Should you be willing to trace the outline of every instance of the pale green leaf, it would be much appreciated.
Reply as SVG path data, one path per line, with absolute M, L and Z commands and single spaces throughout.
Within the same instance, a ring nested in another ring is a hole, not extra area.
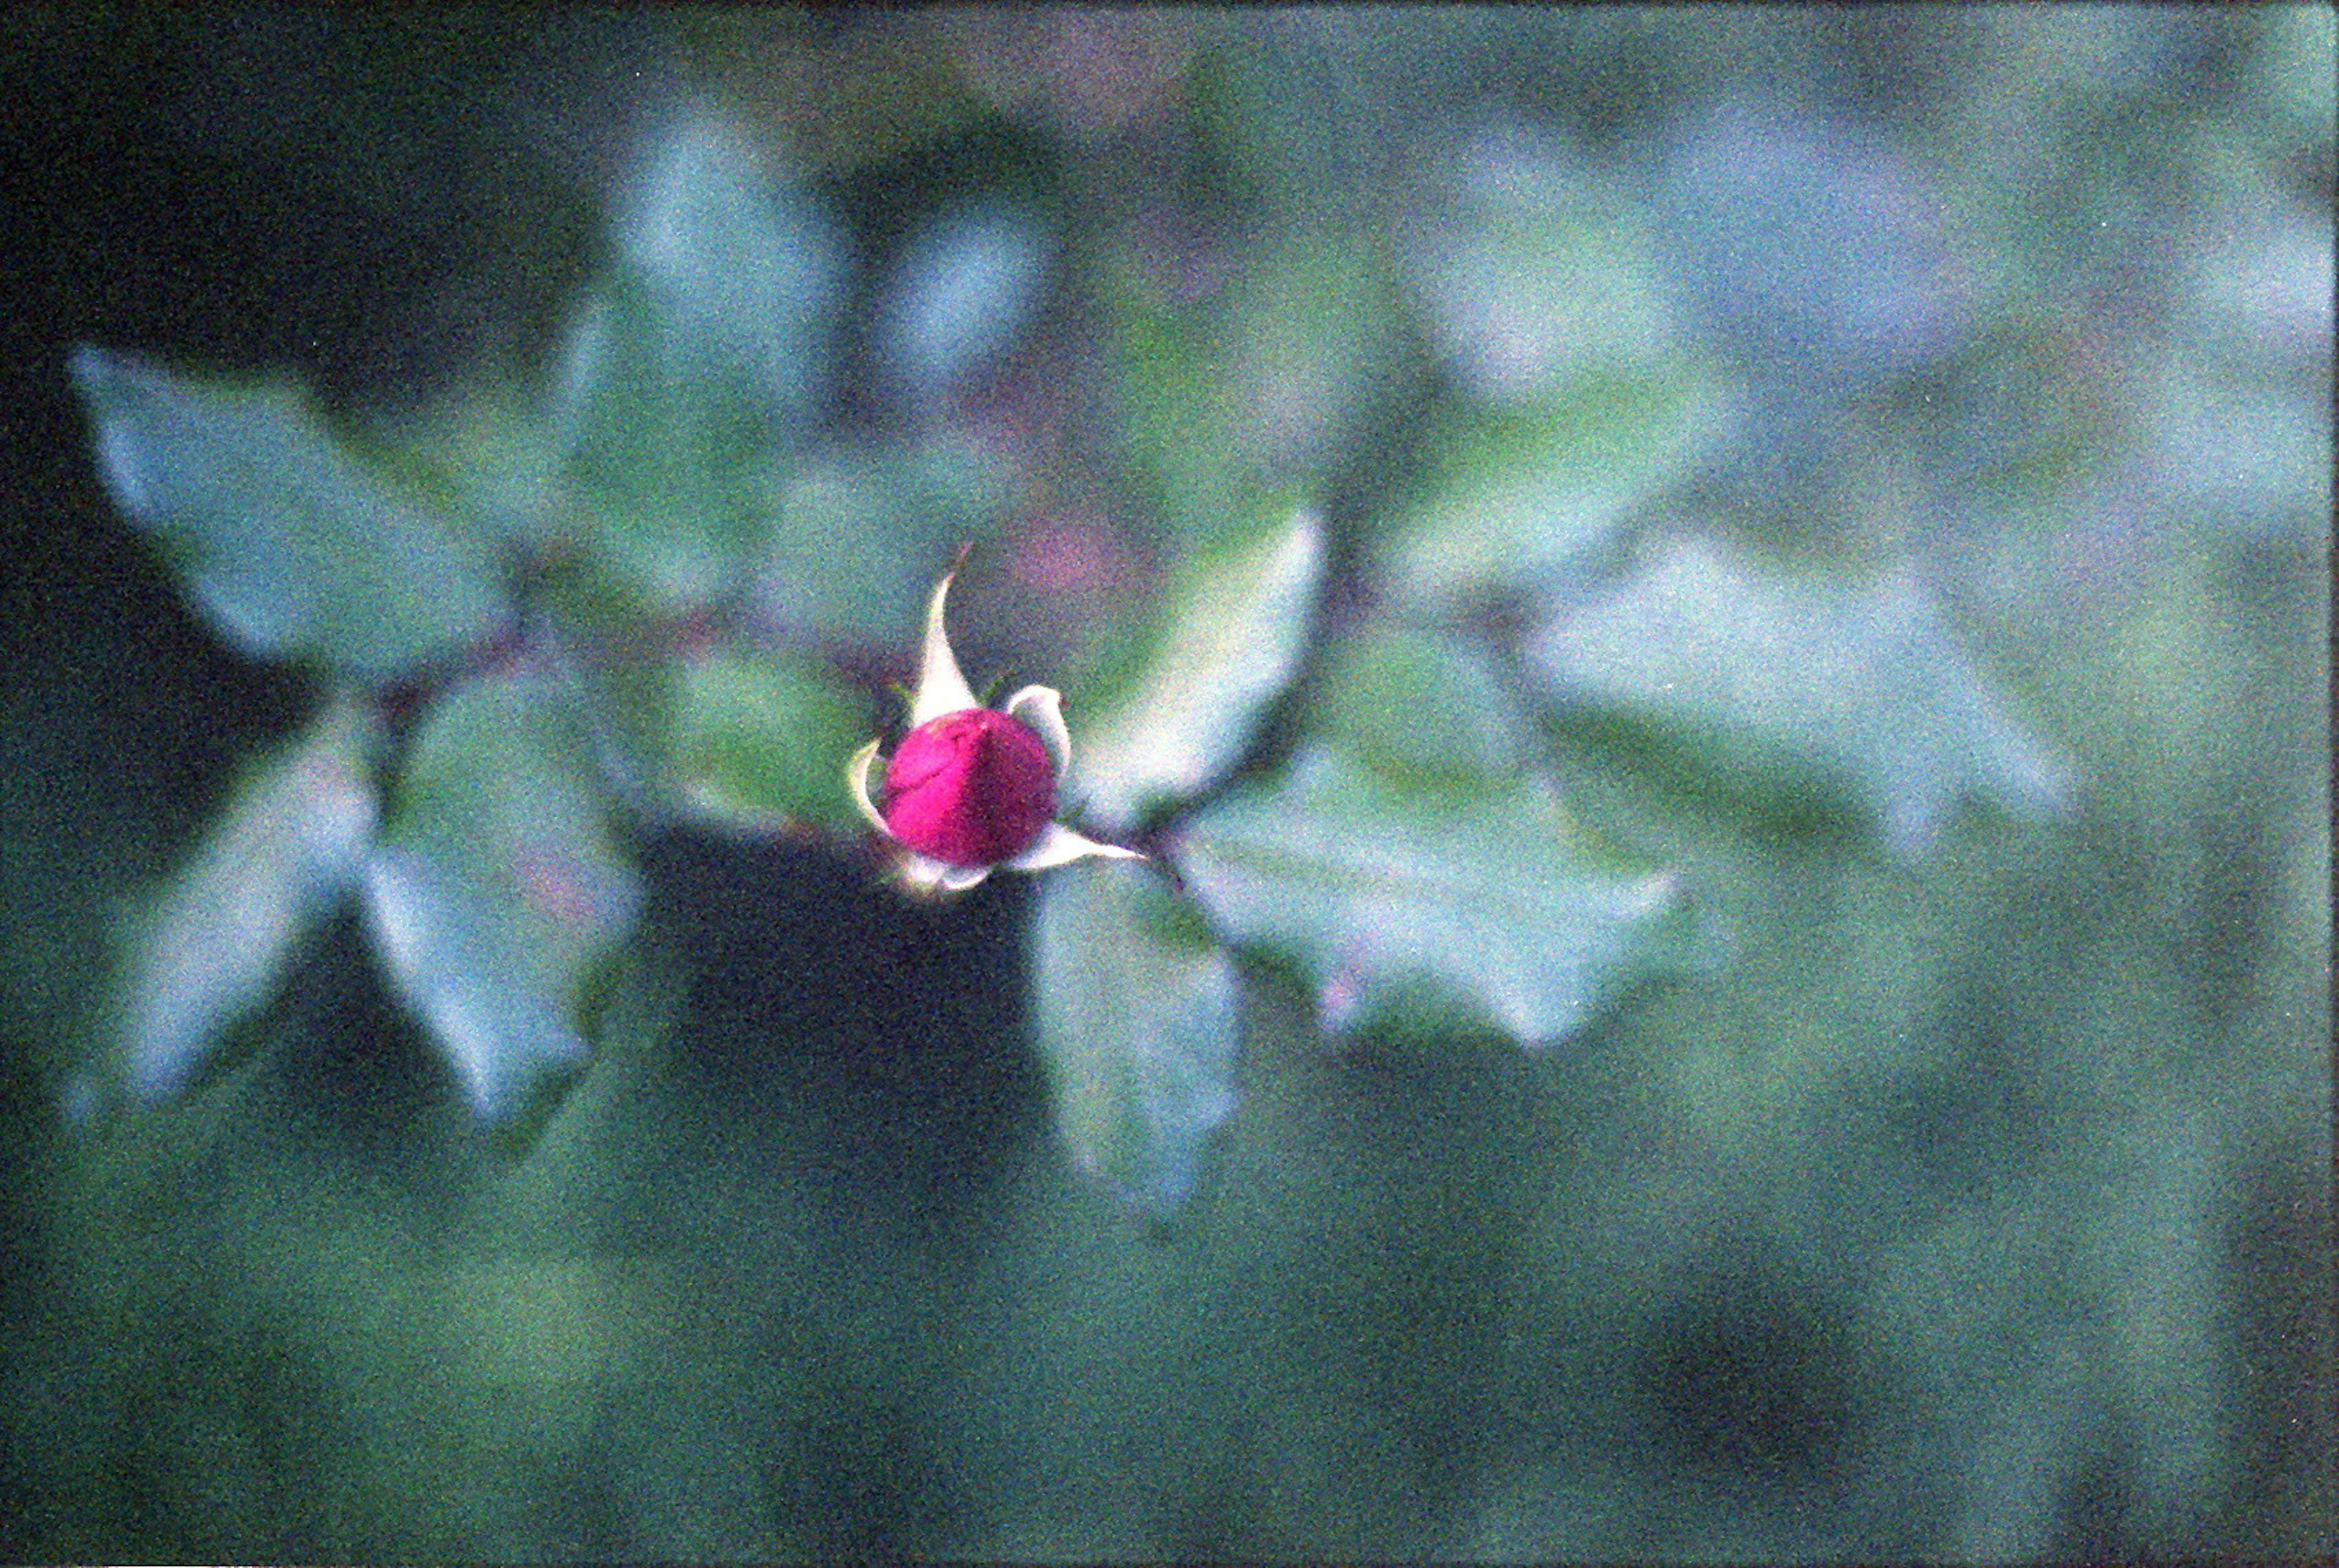
M 303 735 L 242 786 L 189 866 L 169 885 L 137 930 L 120 1013 L 123 1080 L 141 1099 L 161 1099 L 182 1089 L 223 1031 L 273 993 L 299 942 L 349 889 L 374 830 L 378 806 L 372 770 L 381 728 L 370 705 L 345 700 L 333 704 Z
M 999 460 L 970 443 L 938 437 L 914 448 L 876 450 L 836 445 L 814 451 L 768 476 L 761 505 L 763 530 L 748 583 L 759 617 L 794 637 L 891 646 L 904 626 L 913 626 L 933 584 L 960 542 L 991 535 L 1012 498 L 1013 486 Z
M 1893 852 L 1912 858 L 1930 849 L 1960 795 L 1984 796 L 2017 815 L 2036 817 L 2061 810 L 2072 791 L 2070 766 L 2056 748 L 2027 729 L 1959 644 L 1935 596 L 1909 570 L 1870 582 L 1797 581 L 1702 541 L 1685 542 L 1611 592 L 1559 614 L 1530 641 L 1527 660 L 1548 696 L 1568 712 L 1617 716 L 1660 745 L 1695 759 L 1723 791 L 1759 795 L 1799 790 L 1849 792 L 1872 809 Z
M 1407 222 L 1406 274 L 1422 305 L 1426 328 L 1462 396 L 1427 443 L 1433 469 L 1418 498 L 1396 516 L 1373 551 L 1383 590 L 1396 604 L 1439 613 L 1489 589 L 1548 585 L 1579 570 L 1640 506 L 1686 473 L 1726 433 L 1732 415 L 1723 390 L 1700 365 L 1656 280 L 1653 238 L 1630 199 L 1560 140 L 1509 125 L 1482 132 L 1432 179 Z
M 719 597 L 749 565 L 768 527 L 771 466 L 800 445 L 823 389 L 844 279 L 842 246 L 832 226 L 807 199 L 775 182 L 742 133 L 716 121 L 687 119 L 655 141 L 614 225 L 619 254 L 582 307 L 570 332 L 550 419 L 560 475 L 581 520 L 609 563 L 660 606 L 686 607 Z
M 1058 1129 L 1081 1167 L 1159 1214 L 1173 1209 L 1189 1194 L 1205 1139 L 1235 1109 L 1233 1070 L 1238 1044 L 1238 986 L 1226 952 L 1177 927 L 1158 876 L 1148 867 L 1119 862 L 1071 865 L 1051 873 L 1042 883 L 1033 940 L 1035 1012 L 1042 1057 L 1052 1083 Z
M 612 223 L 624 267 L 641 280 L 649 296 L 660 370 L 676 377 L 718 377 L 735 385 L 775 419 L 793 421 L 809 414 L 824 383 L 829 347 L 846 281 L 847 254 L 834 224 L 804 191 L 783 181 L 744 128 L 716 116 L 682 118 L 650 143 L 633 188 Z
M 1510 123 L 1482 131 L 1432 178 L 1406 223 L 1412 236 L 1404 248 L 1405 273 L 1421 301 L 1430 336 L 1462 386 L 1477 398 L 1503 404 L 1537 404 L 1583 383 L 1673 369 L 1683 352 L 1681 323 L 1657 281 L 1654 236 L 1623 187 L 1605 178 L 1563 140 Z
M 893 379 L 927 407 L 972 383 L 1026 330 L 1054 260 L 1054 244 L 1035 213 L 1006 202 L 991 199 L 939 217 L 913 237 L 882 292 L 873 332 L 877 358 Z
M 490 638 L 510 615 L 489 544 L 463 519 L 442 514 L 399 490 L 346 454 L 302 397 L 284 388 L 239 388 L 186 380 L 133 357 L 84 347 L 74 353 L 72 371 L 96 422 L 96 448 L 107 485 L 124 514 L 166 544 L 197 603 L 227 638 L 252 655 L 312 661 L 363 680 L 379 683 Z
M 1375 625 L 1339 638 L 1327 650 L 1310 712 L 1313 730 L 1385 775 L 1463 786 L 1513 785 L 1527 763 L 1522 741 L 1532 730 L 1526 715 L 1487 652 L 1448 635 Z
M 460 387 L 423 407 L 379 419 L 382 438 L 439 477 L 466 514 L 478 520 L 489 537 L 517 552 L 532 554 L 558 547 L 570 524 L 558 482 L 558 454 L 539 390 L 531 385 L 484 379 Z
M 1074 722 L 1071 794 L 1117 831 L 1126 831 L 1159 802 L 1192 796 L 1222 777 L 1250 743 L 1265 707 L 1282 691 L 1297 669 L 1312 620 L 1324 561 L 1323 527 L 1313 510 L 1302 506 L 1287 521 L 1236 550 L 1191 562 L 1170 590 L 1169 607 L 1152 660 L 1134 685 L 1105 712 Z
M 1550 587 L 1579 575 L 1639 508 L 1688 472 L 1728 426 L 1727 406 L 1717 386 L 1676 366 L 1659 370 L 1587 377 L 1534 406 L 1456 417 L 1448 436 L 1434 443 L 1432 472 L 1420 498 L 1401 509 L 1372 547 L 1371 561 L 1382 592 L 1396 605 L 1436 614 L 1492 589 Z
M 1552 1044 L 1642 981 L 1691 968 L 1696 938 L 1691 908 L 1673 875 L 1619 865 L 1593 853 L 1544 784 L 1530 779 L 1498 795 L 1402 790 L 1319 743 L 1302 746 L 1280 782 L 1243 789 L 1199 813 L 1180 830 L 1172 855 L 1209 921 L 1229 942 L 1273 952 L 1296 965 L 1313 993 L 1322 1027 L 1334 1033 L 1370 1024 L 1400 999 L 1422 995 L 1456 1002 L 1530 1048 Z
M 1402 311 L 1372 232 L 1332 239 L 1313 227 L 1271 240 L 1246 273 L 1218 296 L 1195 304 L 1170 303 L 1137 257 L 1125 258 L 1109 298 L 1117 393 L 1131 462 L 1146 479 L 1163 518 L 1187 542 L 1207 549 L 1244 533 L 1263 498 L 1275 493 L 1318 490 L 1403 363 Z
M 481 1117 L 497 1119 L 520 1108 L 550 1076 L 582 1060 L 594 985 L 631 930 L 642 896 L 636 872 L 611 838 L 601 795 L 561 684 L 548 678 L 515 673 L 469 684 L 446 697 L 426 716 L 380 843 L 365 867 L 366 909 L 397 994 L 422 1018 Z
M 865 705 L 824 670 L 802 657 L 769 652 L 720 649 L 679 662 L 673 707 L 669 792 L 688 812 L 720 826 L 765 833 L 811 825 L 852 829 L 858 819 L 842 782 L 844 758 L 873 733 Z
M 653 292 L 641 280 L 621 269 L 607 279 L 573 327 L 553 425 L 565 498 L 602 559 L 655 605 L 684 609 L 716 597 L 743 567 L 758 529 L 754 493 L 767 483 L 760 471 L 781 445 L 782 431 L 758 397 L 692 358 L 700 347 L 676 336 Z

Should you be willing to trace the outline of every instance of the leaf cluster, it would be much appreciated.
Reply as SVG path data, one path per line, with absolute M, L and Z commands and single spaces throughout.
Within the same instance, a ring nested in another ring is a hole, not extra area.
M 1071 672 L 1074 808 L 1154 851 L 1168 885 L 1117 865 L 1051 876 L 1033 915 L 1033 1016 L 1064 1136 L 1080 1164 L 1160 1212 L 1192 1189 L 1209 1136 L 1234 1109 L 1247 976 L 1296 980 L 1327 1038 L 1430 1023 L 1549 1048 L 1649 981 L 1693 973 L 1718 952 L 1684 876 L 1583 822 L 1564 804 L 1563 740 L 1774 824 L 1834 801 L 1901 857 L 1928 853 L 1967 794 L 2035 815 L 2068 798 L 2069 772 L 1961 649 L 1944 605 L 1913 568 L 1817 575 L 1721 538 L 1655 534 L 1658 507 L 1731 432 L 1734 395 L 1666 306 L 1652 220 L 1608 177 L 1549 140 L 1495 126 L 1391 196 L 1349 210 L 1308 192 L 1304 209 L 1352 238 L 1266 223 L 1244 268 L 1199 296 L 1161 286 L 1159 258 L 1124 233 L 1060 251 L 1044 213 L 1002 192 L 913 231 L 856 340 L 853 245 L 820 200 L 732 123 L 699 115 L 650 140 L 546 387 L 480 389 L 389 438 L 337 429 L 291 389 L 190 378 L 99 348 L 74 359 L 108 487 L 231 644 L 318 671 L 329 696 L 317 720 L 252 776 L 140 932 L 127 968 L 111 1080 L 144 1100 L 176 1091 L 278 984 L 307 930 L 352 899 L 390 981 L 489 1120 L 544 1109 L 589 1061 L 607 989 L 646 943 L 637 845 L 674 823 L 858 852 L 838 766 L 868 730 L 871 692 L 925 576 L 951 542 L 1007 530 L 1010 562 L 1043 580 L 1062 538 L 1022 528 L 1071 452 L 985 437 L 975 391 L 1011 383 L 1055 288 L 1094 304 L 1103 402 L 1123 420 L 1125 507 L 1161 540 L 1152 591 L 1096 615 Z M 1257 104 L 1219 122 L 1224 156 L 1268 212 L 1303 195 Z M 855 346 L 904 397 L 895 427 L 854 428 L 840 379 Z M 1355 454 L 1397 424 L 1430 433 L 1376 471 Z

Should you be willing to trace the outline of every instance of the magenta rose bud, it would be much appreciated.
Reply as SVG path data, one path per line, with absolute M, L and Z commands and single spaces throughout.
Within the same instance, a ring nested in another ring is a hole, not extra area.
M 953 570 L 941 578 L 930 597 L 917 685 L 911 696 L 910 729 L 873 791 L 872 773 L 879 765 L 882 736 L 856 750 L 844 771 L 853 803 L 864 819 L 897 849 L 893 861 L 904 888 L 922 894 L 961 893 L 984 882 L 996 866 L 1029 873 L 1092 856 L 1143 860 L 1142 852 L 1091 839 L 1053 819 L 1058 781 L 1070 764 L 1071 748 L 1059 691 L 1035 684 L 1020 689 L 999 709 L 985 708 L 969 687 L 949 645 L 943 615 Z
M 883 821 L 894 838 L 936 861 L 961 867 L 988 866 L 1021 854 L 1051 822 L 1055 806 L 1055 776 L 1043 741 L 1031 728 L 1002 711 L 974 707 L 942 715 L 907 734 L 884 772 Z

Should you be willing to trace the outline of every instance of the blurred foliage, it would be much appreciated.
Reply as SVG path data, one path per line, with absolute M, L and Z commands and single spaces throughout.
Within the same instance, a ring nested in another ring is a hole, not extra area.
M 21 305 L 35 547 L 6 585 L 14 682 L 0 734 L 8 1286 L 0 1540 L 15 1557 L 1480 1556 L 1599 1561 L 2332 1553 L 2327 642 L 2334 41 L 2328 7 L 2202 10 L 683 13 L 563 19 L 25 10 L 0 26 Z M 882 889 L 841 772 L 915 661 L 918 606 L 963 544 L 952 622 L 971 674 L 1061 685 L 1073 737 L 1066 806 L 1153 852 L 912 906 Z
M 1957 648 L 1934 597 L 1910 574 L 1871 585 L 1836 582 L 1821 587 L 1762 580 L 1743 564 L 1691 542 L 1597 598 L 1567 610 L 1532 634 L 1525 654 L 1538 687 L 1561 706 L 1643 735 L 1637 746 L 1647 754 L 1692 753 L 1686 770 L 1716 777 L 1726 795 L 1761 798 L 1764 776 L 1783 774 L 1772 797 L 1798 806 L 1823 798 L 1831 786 L 1860 797 L 1893 852 L 1917 857 L 1931 852 L 1958 795 L 1973 792 L 2026 817 L 2054 815 L 2071 790 L 2067 768 L 2002 710 L 1986 679 Z
M 253 654 L 314 660 L 353 678 L 385 681 L 488 638 L 508 612 L 494 585 L 486 544 L 469 531 L 400 499 L 390 487 L 352 462 L 293 399 L 183 384 L 149 366 L 87 348 L 76 352 L 72 368 L 96 421 L 99 450 L 110 488 L 126 515 L 153 531 L 175 557 L 192 596 L 225 636 Z
M 1283 786 L 1272 794 L 1256 787 L 1213 804 L 1180 831 L 1178 850 L 1199 902 L 1221 929 L 1263 948 L 1295 957 L 1312 984 L 1320 1026 L 1329 1037 L 1375 1022 L 1395 992 L 1426 980 L 1460 991 L 1520 1044 L 1545 1046 L 1574 1031 L 1612 991 L 1643 975 L 1677 972 L 1684 902 L 1666 874 L 1618 873 L 1584 855 L 1542 781 L 1531 778 L 1457 805 L 1431 793 L 1390 788 L 1330 750 L 1309 747 L 1295 754 Z

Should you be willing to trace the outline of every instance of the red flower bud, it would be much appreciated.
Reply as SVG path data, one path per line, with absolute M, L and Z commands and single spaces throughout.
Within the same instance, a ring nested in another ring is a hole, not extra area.
M 871 826 L 909 853 L 895 858 L 903 886 L 920 893 L 962 892 L 985 881 L 995 865 L 1031 873 L 1089 856 L 1143 859 L 1137 850 L 1094 841 L 1053 820 L 1059 774 L 1070 764 L 1071 745 L 1056 690 L 1037 685 L 1023 687 L 997 710 L 982 707 L 960 670 L 945 633 L 944 607 L 952 574 L 945 574 L 930 597 L 918 685 L 911 702 L 911 729 L 889 764 L 874 797 L 869 784 L 882 743 L 873 739 L 847 763 L 846 780 L 854 805 Z
M 936 861 L 962 867 L 988 866 L 1014 857 L 1032 843 L 1054 814 L 1056 783 L 1051 761 L 1041 738 L 1031 727 L 1004 712 L 972 706 L 935 717 L 908 733 L 884 772 L 883 816 L 887 830 L 905 845 Z

